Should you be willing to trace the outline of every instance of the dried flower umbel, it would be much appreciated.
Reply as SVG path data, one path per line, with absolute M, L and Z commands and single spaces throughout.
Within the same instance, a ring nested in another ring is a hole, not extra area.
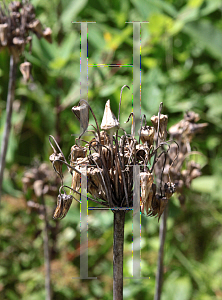
M 95 136 L 89 141 L 82 139 L 82 133 L 76 140 L 76 144 L 71 147 L 70 159 L 70 163 L 67 162 L 62 152 L 54 138 L 50 135 L 50 141 L 52 138 L 57 146 L 57 151 L 49 141 L 54 151 L 50 158 L 56 172 L 62 180 L 62 170 L 61 166 L 65 164 L 72 176 L 72 184 L 69 188 L 74 198 L 80 194 L 81 179 L 81 175 L 85 170 L 87 177 L 87 190 L 90 195 L 89 199 L 104 206 L 112 208 L 117 207 L 133 208 L 133 165 L 140 165 L 141 199 L 141 209 L 143 213 L 149 216 L 161 216 L 171 196 L 174 194 L 177 188 L 180 193 L 180 186 L 177 181 L 187 177 L 181 173 L 179 178 L 172 175 L 181 171 L 178 162 L 181 163 L 180 158 L 180 148 L 184 149 L 186 142 L 183 134 L 178 135 L 183 138 L 179 143 L 172 140 L 166 141 L 167 135 L 167 128 L 168 116 L 161 114 L 162 107 L 161 103 L 158 115 L 151 118 L 152 125 L 147 125 L 146 116 L 143 116 L 138 141 L 135 137 L 135 126 L 133 117 L 131 134 L 127 134 L 125 130 L 120 127 L 119 120 L 121 100 L 122 93 L 124 86 L 121 91 L 118 120 L 112 112 L 109 100 L 107 101 L 100 130 L 96 117 L 87 101 L 81 99 L 80 105 L 72 108 L 72 110 L 82 124 L 85 134 L 89 131 L 84 124 L 88 124 L 88 112 L 90 110 L 95 120 L 96 126 L 90 131 Z M 204 126 L 193 124 L 197 120 L 196 116 L 188 118 L 186 114 L 186 126 L 181 125 L 187 133 L 188 140 L 189 142 L 194 131 Z M 71 201 L 67 202 L 67 195 L 62 195 L 60 190 L 57 208 L 60 213 L 58 217 L 64 217 L 70 207 Z M 190 173 L 192 178 L 199 176 L 198 167 L 192 162 L 189 167 Z M 86 120 L 80 118 L 81 112 L 87 116 Z M 65 213 L 62 213 L 63 207 L 67 207 Z M 135 115 L 131 113 L 128 120 Z M 122 131 L 122 135 L 118 134 Z

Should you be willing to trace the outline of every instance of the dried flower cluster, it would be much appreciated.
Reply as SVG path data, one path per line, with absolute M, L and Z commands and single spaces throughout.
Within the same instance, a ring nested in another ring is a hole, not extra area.
M 34 191 L 34 196 L 36 199 L 42 195 L 57 196 L 58 190 L 58 185 L 59 183 L 58 178 L 53 171 L 49 166 L 48 164 L 44 163 L 43 163 L 38 166 L 32 168 L 26 171 L 22 179 L 23 185 L 23 189 L 25 193 L 30 189 Z
M 50 44 L 52 41 L 51 34 L 52 32 L 50 28 L 43 29 L 41 22 L 36 18 L 34 6 L 28 2 L 13 1 L 9 4 L 8 8 L 3 0 L 3 5 L 0 4 L 0 49 L 4 47 L 8 48 L 15 61 L 15 62 L 19 62 L 19 57 L 24 51 L 26 45 L 29 45 L 29 50 L 31 53 L 32 45 L 32 39 L 31 32 L 35 34 L 39 38 L 44 37 Z M 30 77 L 31 73 L 31 65 L 29 62 L 25 62 L 20 65 L 20 69 L 22 73 L 25 80 L 28 81 Z
M 184 178 L 183 184 L 187 186 L 191 179 L 198 176 L 197 171 L 200 168 L 192 162 L 188 164 L 189 168 L 186 172 L 190 172 L 190 178 L 186 176 L 185 171 L 181 171 L 182 161 L 185 155 L 188 151 L 188 146 L 193 136 L 201 128 L 205 126 L 202 124 L 194 124 L 198 120 L 197 116 L 193 119 L 194 113 L 186 114 L 185 119 L 173 127 L 170 130 L 172 140 L 166 141 L 168 116 L 161 114 L 162 104 L 161 103 L 158 115 L 151 118 L 152 126 L 148 126 L 145 114 L 143 117 L 138 140 L 135 137 L 135 118 L 132 112 L 127 121 L 133 116 L 131 134 L 127 134 L 125 130 L 120 127 L 119 121 L 121 101 L 123 87 L 121 90 L 118 120 L 110 109 L 110 99 L 106 103 L 103 117 L 100 129 L 95 115 L 87 101 L 81 100 L 78 106 L 73 106 L 72 111 L 80 122 L 83 132 L 76 140 L 76 144 L 71 147 L 70 158 L 70 163 L 68 163 L 54 137 L 50 136 L 50 143 L 54 152 L 50 157 L 54 169 L 59 176 L 62 182 L 61 186 L 54 218 L 63 218 L 67 213 L 73 199 L 80 201 L 75 197 L 80 194 L 81 182 L 81 174 L 87 177 L 87 191 L 93 197 L 88 197 L 88 199 L 110 208 L 119 207 L 133 208 L 133 190 L 134 186 L 133 177 L 133 166 L 140 165 L 140 170 L 141 198 L 141 211 L 149 216 L 161 216 L 171 196 L 177 189 L 181 194 L 181 181 Z M 72 175 L 72 182 L 71 187 L 65 186 L 63 184 L 62 164 L 67 166 L 69 171 Z M 89 109 L 95 119 L 96 127 L 92 125 L 93 130 L 88 130 L 88 119 Z M 80 137 L 88 132 L 93 133 L 93 139 L 86 141 Z M 73 195 L 65 193 L 64 187 L 68 187 Z M 51 140 L 52 138 L 57 147 L 57 151 L 52 144 Z M 178 173 L 176 178 L 174 175 L 175 171 Z
M 198 114 L 191 111 L 185 113 L 183 120 L 172 126 L 169 130 L 170 138 L 176 141 L 178 145 L 172 145 L 169 150 L 163 174 L 166 176 L 169 172 L 171 179 L 174 183 L 176 187 L 176 191 L 179 195 L 179 199 L 182 206 L 185 201 L 185 196 L 184 189 L 190 187 L 192 180 L 200 176 L 201 174 L 201 166 L 193 160 L 190 159 L 192 154 L 196 154 L 201 155 L 201 153 L 196 151 L 191 151 L 191 143 L 195 135 L 208 125 L 207 123 L 196 123 L 200 119 Z M 178 152 L 177 158 L 177 162 L 170 167 L 170 165 L 176 154 Z M 158 164 L 154 167 L 158 169 Z

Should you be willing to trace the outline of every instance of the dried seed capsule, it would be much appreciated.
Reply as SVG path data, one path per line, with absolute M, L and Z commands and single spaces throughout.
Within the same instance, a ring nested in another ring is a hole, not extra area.
M 143 144 L 144 144 L 146 141 L 149 147 L 152 145 L 153 145 L 154 133 L 155 132 L 154 127 L 148 126 L 143 126 L 140 133 L 140 137 Z
M 153 174 L 152 174 L 148 172 L 142 172 L 140 173 L 141 187 L 141 193 L 142 203 L 145 203 L 147 201 L 153 182 L 154 179 Z
M 166 115 L 161 114 L 160 116 L 159 131 L 159 136 L 162 140 L 166 140 L 167 134 L 167 130 L 168 116 Z M 155 116 L 155 115 L 151 117 L 151 121 L 156 131 L 157 131 L 158 127 L 158 116 Z
M 161 199 L 160 197 L 160 205 L 158 215 L 158 222 L 160 218 L 166 206 L 167 206 L 168 200 L 166 197 L 162 197 Z
M 20 65 L 20 70 L 22 74 L 24 79 L 26 82 L 30 79 L 32 66 L 30 62 L 25 62 Z
M 63 206 L 63 202 L 62 195 L 59 194 L 57 198 L 57 206 L 54 213 L 53 218 L 54 219 L 60 218 L 62 216 Z
M 43 37 L 50 43 L 52 43 L 52 32 L 51 28 L 47 27 L 47 28 L 43 30 Z
M 33 188 L 36 196 L 39 197 L 43 194 L 43 186 L 44 184 L 43 180 L 36 180 L 33 185 Z
M 69 210 L 72 203 L 73 198 L 72 195 L 68 195 L 64 194 L 62 195 L 63 197 L 63 206 L 62 215 L 61 219 L 63 219 L 66 215 Z
M 71 184 L 72 189 L 78 192 L 79 192 L 80 188 L 80 182 L 81 176 L 78 172 L 74 171 L 73 170 L 72 179 L 72 186 Z M 81 172 L 81 168 L 78 166 L 75 168 Z
M 66 215 L 70 208 L 73 198 L 73 196 L 65 194 L 59 194 L 57 198 L 57 206 L 54 213 L 53 218 L 54 219 L 63 219 Z
M 85 158 L 87 153 L 87 149 L 83 147 L 77 145 L 73 145 L 71 148 L 71 162 L 74 163 L 77 159 L 78 158 Z
M 14 45 L 16 45 L 21 46 L 25 44 L 25 42 L 23 38 L 19 37 L 14 37 L 12 41 Z
M 56 154 L 58 153 L 52 153 L 54 154 L 50 155 L 49 159 L 53 165 L 54 169 L 55 169 L 57 174 L 59 175 L 61 179 L 63 178 L 62 169 L 62 167 L 63 163 L 61 161 L 64 161 L 64 158 L 62 154 L 60 153 Z M 59 159 L 60 161 L 58 161 Z
M 36 19 L 32 21 L 28 24 L 28 28 L 30 29 L 39 36 L 41 37 L 43 34 L 43 32 L 41 22 L 37 19 Z
M 101 125 L 101 129 L 106 131 L 112 135 L 119 127 L 119 123 L 115 116 L 111 110 L 110 104 L 110 100 L 109 99 L 106 103 L 103 117 Z
M 173 194 L 174 192 L 175 194 L 176 189 L 174 184 L 169 182 L 167 183 L 165 183 L 164 188 L 165 197 L 168 199 L 170 199 Z
M 0 41 L 2 46 L 6 46 L 8 41 L 7 35 L 8 33 L 8 24 L 6 23 L 4 24 L 0 24 Z
M 72 107 L 72 111 L 75 115 L 80 123 L 80 124 L 82 128 L 84 133 L 86 131 L 88 127 L 89 117 L 89 108 L 87 104 L 80 100 L 79 105 L 80 106 L 76 106 Z
M 145 210 L 147 215 L 148 215 L 151 208 L 152 203 L 153 193 L 152 188 L 149 193 L 148 198 L 146 202 L 141 204 L 141 211 L 144 215 L 144 210 Z

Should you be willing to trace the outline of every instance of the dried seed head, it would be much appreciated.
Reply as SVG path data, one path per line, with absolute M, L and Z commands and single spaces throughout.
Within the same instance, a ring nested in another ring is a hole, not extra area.
M 166 115 L 160 114 L 160 118 L 159 131 L 159 135 L 160 139 L 165 140 L 166 140 L 167 134 L 167 130 L 168 116 Z M 151 117 L 151 121 L 156 131 L 158 130 L 158 116 L 155 116 L 155 115 Z
M 4 24 L 0 24 L 0 41 L 2 46 L 6 46 L 8 41 L 8 36 L 7 38 L 8 32 L 8 24 L 6 23 Z
M 106 103 L 103 117 L 101 125 L 101 129 L 106 131 L 111 134 L 113 134 L 119 127 L 119 123 L 115 116 L 111 110 L 110 105 L 110 101 L 109 99 Z
M 30 79 L 32 66 L 30 62 L 25 62 L 21 64 L 20 65 L 20 70 L 23 76 L 23 77 L 26 82 Z
M 154 127 L 148 126 L 143 126 L 141 130 L 140 137 L 143 144 L 144 144 L 146 141 L 149 147 L 152 145 L 153 145 L 154 133 L 155 132 Z

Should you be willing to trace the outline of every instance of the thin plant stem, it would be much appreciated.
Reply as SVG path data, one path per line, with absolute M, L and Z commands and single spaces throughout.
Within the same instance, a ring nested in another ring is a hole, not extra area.
M 46 295 L 45 299 L 47 300 L 51 300 L 51 283 L 50 272 L 51 274 L 50 265 L 50 261 L 49 246 L 48 227 L 48 225 L 47 216 L 45 203 L 44 196 L 41 196 L 41 198 L 43 206 L 44 224 L 44 231 L 43 229 L 44 238 L 43 236 L 44 242 L 44 255 L 45 273 L 45 285 Z
M 6 119 L 4 131 L 3 136 L 1 149 L 0 166 L 0 200 L 1 198 L 2 187 L 4 168 L 5 168 L 6 152 L 7 154 L 8 143 L 11 127 L 12 108 L 12 104 L 14 99 L 15 90 L 16 78 L 16 63 L 13 56 L 11 54 L 10 61 L 9 81 L 8 88 L 7 100 L 6 111 Z
M 114 212 L 114 231 L 113 252 L 113 300 L 123 300 L 123 257 L 124 237 L 124 231 L 125 215 L 125 211 L 123 210 L 119 210 Z
M 162 287 L 163 281 L 163 269 L 164 247 L 166 234 L 167 226 L 168 208 L 168 203 L 162 215 L 160 227 L 159 231 L 159 235 L 160 245 L 158 257 L 158 264 L 156 276 L 156 280 L 155 293 L 154 300 L 160 300 L 161 298 Z

